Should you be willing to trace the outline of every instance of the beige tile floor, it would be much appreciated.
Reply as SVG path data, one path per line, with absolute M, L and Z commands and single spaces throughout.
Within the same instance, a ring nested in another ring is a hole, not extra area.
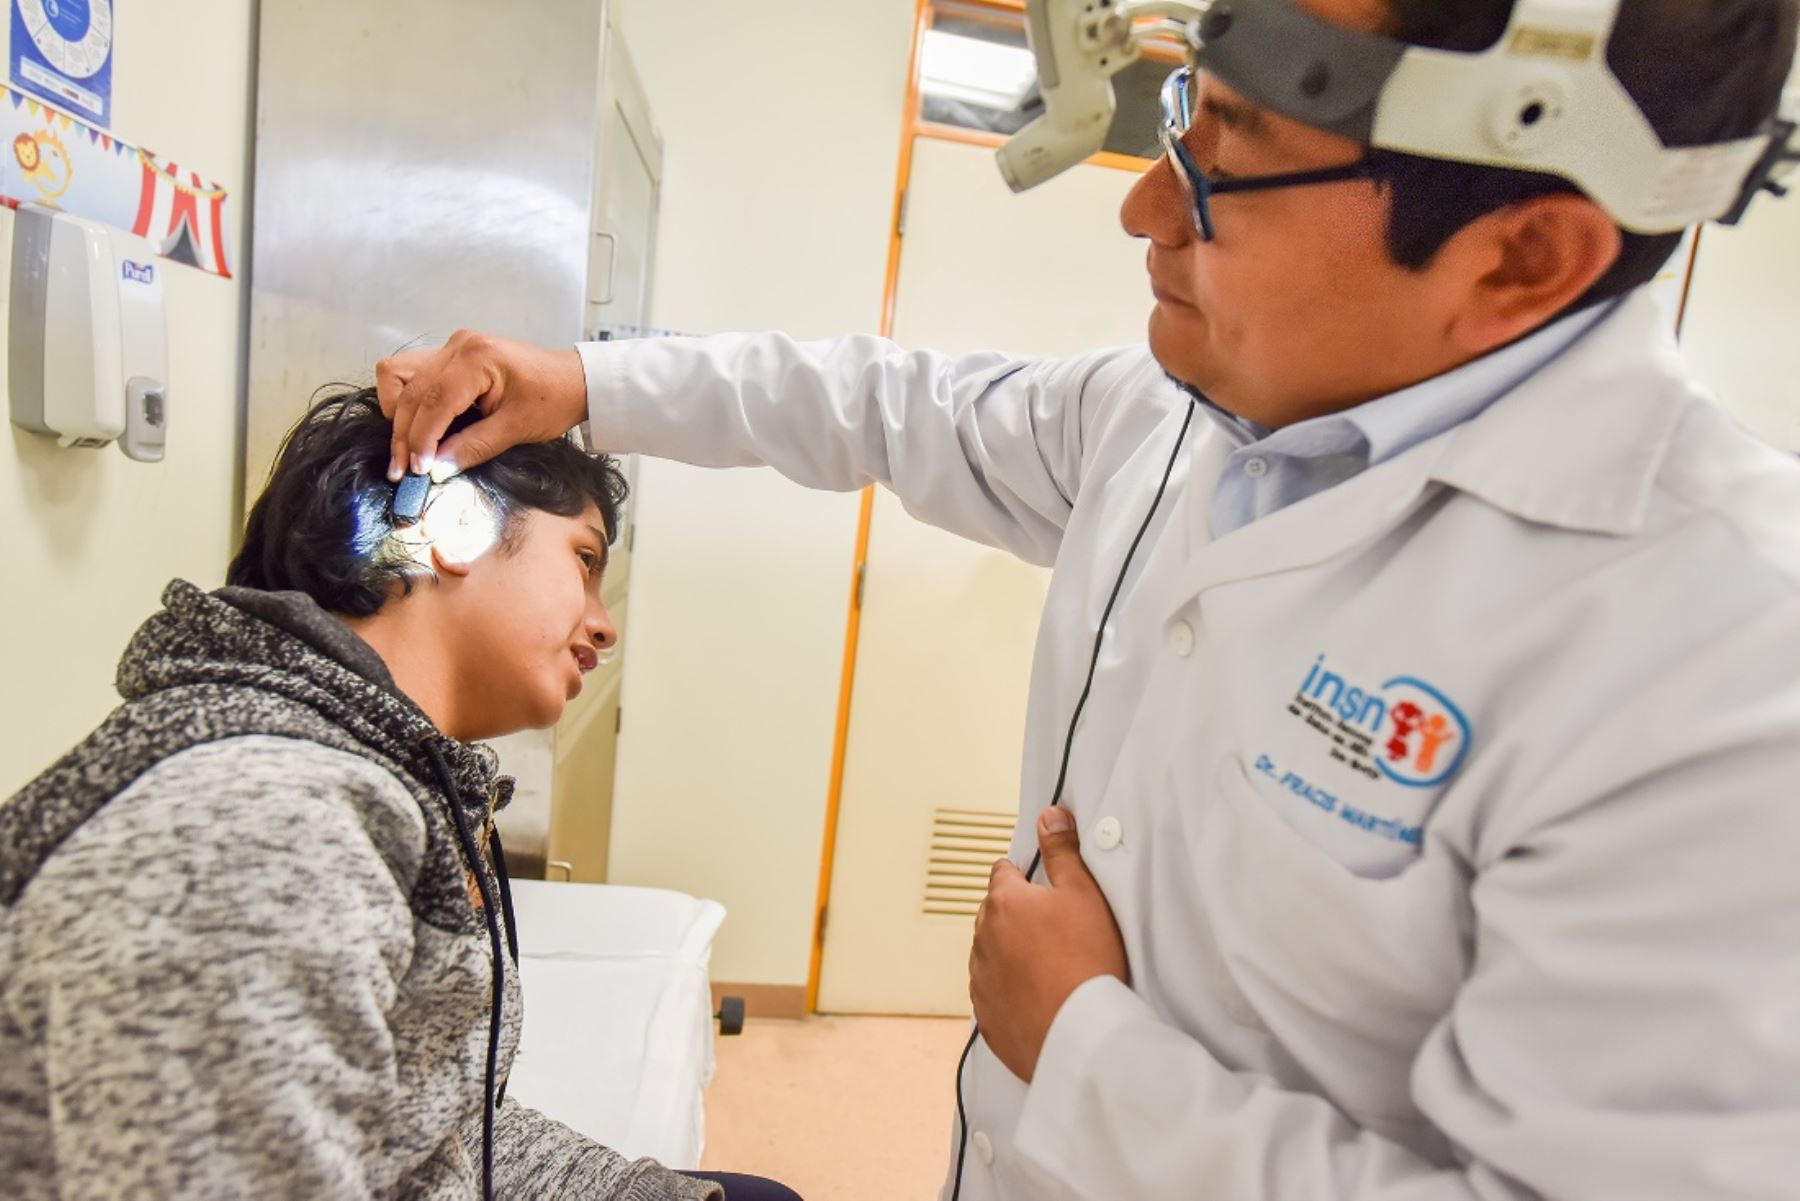
M 809 1201 L 930 1201 L 942 1180 L 954 1103 L 954 1073 L 969 1029 L 966 1019 L 855 1017 L 815 1017 L 799 1022 L 751 1018 L 741 1036 L 716 1039 L 717 1074 L 705 1095 L 706 1144 L 703 1168 L 759 1174 L 783 1181 Z

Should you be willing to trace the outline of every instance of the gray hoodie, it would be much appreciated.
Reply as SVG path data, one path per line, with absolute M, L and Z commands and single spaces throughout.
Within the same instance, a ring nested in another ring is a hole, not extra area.
M 126 703 L 70 754 L 0 807 L 0 1177 L 9 1198 L 468 1198 L 480 1196 L 494 966 L 488 917 L 449 808 L 459 802 L 491 898 L 504 891 L 484 852 L 493 812 L 511 792 L 484 749 L 451 742 L 399 691 L 374 651 L 304 595 L 225 589 L 211 595 L 176 581 L 122 658 L 117 683 Z M 494 1195 L 718 1201 L 718 1186 L 684 1178 L 647 1159 L 632 1162 L 508 1098 L 494 1117 Z M 502 1093 L 522 1018 L 516 970 L 507 970 L 492 1091 Z

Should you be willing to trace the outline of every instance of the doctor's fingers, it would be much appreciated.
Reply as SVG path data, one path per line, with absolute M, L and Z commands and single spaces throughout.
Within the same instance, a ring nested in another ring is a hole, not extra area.
M 1010 859 L 1003 858 L 995 862 L 990 872 L 989 889 L 988 895 L 990 898 L 998 891 L 1028 884 L 1024 874 Z
M 389 476 L 395 479 L 410 468 L 410 453 L 406 440 L 423 390 L 411 388 L 422 372 L 429 378 L 435 374 L 437 360 L 443 357 L 446 348 L 417 348 L 399 351 L 378 361 L 375 370 L 377 398 L 383 413 L 393 422 Z
M 437 453 L 438 444 L 453 420 L 471 405 L 498 392 L 504 380 L 493 341 L 482 334 L 459 330 L 440 348 L 403 353 L 377 367 L 377 385 L 383 408 L 394 422 L 389 479 L 394 479 L 409 471 L 428 470 Z M 381 392 L 384 378 L 387 382 L 387 392 Z
M 400 393 L 405 385 L 413 378 L 419 367 L 432 352 L 425 349 L 410 349 L 397 352 L 378 361 L 375 370 L 377 396 L 383 415 L 393 419 Z
M 1052 888 L 1083 890 L 1097 888 L 1082 856 L 1077 832 L 1068 813 L 1060 809 L 1052 809 L 1039 816 L 1038 830 L 1045 877 Z
M 409 407 L 405 423 L 397 418 L 401 396 L 430 352 L 419 350 L 397 352 L 380 360 L 375 369 L 377 397 L 382 412 L 394 423 L 391 436 L 389 479 L 398 483 L 397 476 L 404 474 L 409 458 L 404 435 L 405 428 L 410 423 L 411 411 Z
M 997 906 L 1003 906 L 1013 889 L 1024 882 L 1022 874 L 1010 860 L 1002 859 L 995 862 L 991 870 L 987 889 L 977 910 L 974 922 L 974 933 L 978 944 L 981 938 L 984 924 Z
M 968 993 L 974 1017 L 978 1026 L 982 1023 L 986 1008 L 986 991 L 978 943 L 971 948 L 968 971 Z

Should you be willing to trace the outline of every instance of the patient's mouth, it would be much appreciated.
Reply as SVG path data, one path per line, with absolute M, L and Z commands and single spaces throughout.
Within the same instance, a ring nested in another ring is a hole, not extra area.
M 598 653 L 590 647 L 582 646 L 571 647 L 571 652 L 575 658 L 578 670 L 584 676 L 595 668 L 598 662 Z

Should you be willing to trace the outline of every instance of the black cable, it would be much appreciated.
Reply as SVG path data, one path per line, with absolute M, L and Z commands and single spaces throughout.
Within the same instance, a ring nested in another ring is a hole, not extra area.
M 447 798 L 462 852 L 476 881 L 493 956 L 492 993 L 486 1061 L 482 1148 L 484 1201 L 493 1201 L 493 1155 L 497 1061 L 501 1032 L 504 991 L 504 951 L 501 944 L 500 922 L 495 918 L 493 898 L 481 860 L 462 811 L 462 800 L 444 755 L 434 736 L 423 743 Z
M 1196 404 L 1190 403 L 1174 448 L 1150 507 L 1133 540 L 1099 621 L 1085 681 L 1073 710 L 1065 739 L 1060 766 L 1049 807 L 1060 806 L 1070 764 L 1074 737 L 1091 691 L 1108 624 L 1136 554 L 1160 506 L 1191 425 Z M 956 1089 L 958 1122 L 960 1133 L 951 1201 L 960 1201 L 969 1132 L 963 1092 L 965 1068 L 980 1034 L 980 1026 L 975 1024 L 958 1064 Z M 1025 875 L 1029 882 L 1042 864 L 1041 847 L 1034 855 Z

